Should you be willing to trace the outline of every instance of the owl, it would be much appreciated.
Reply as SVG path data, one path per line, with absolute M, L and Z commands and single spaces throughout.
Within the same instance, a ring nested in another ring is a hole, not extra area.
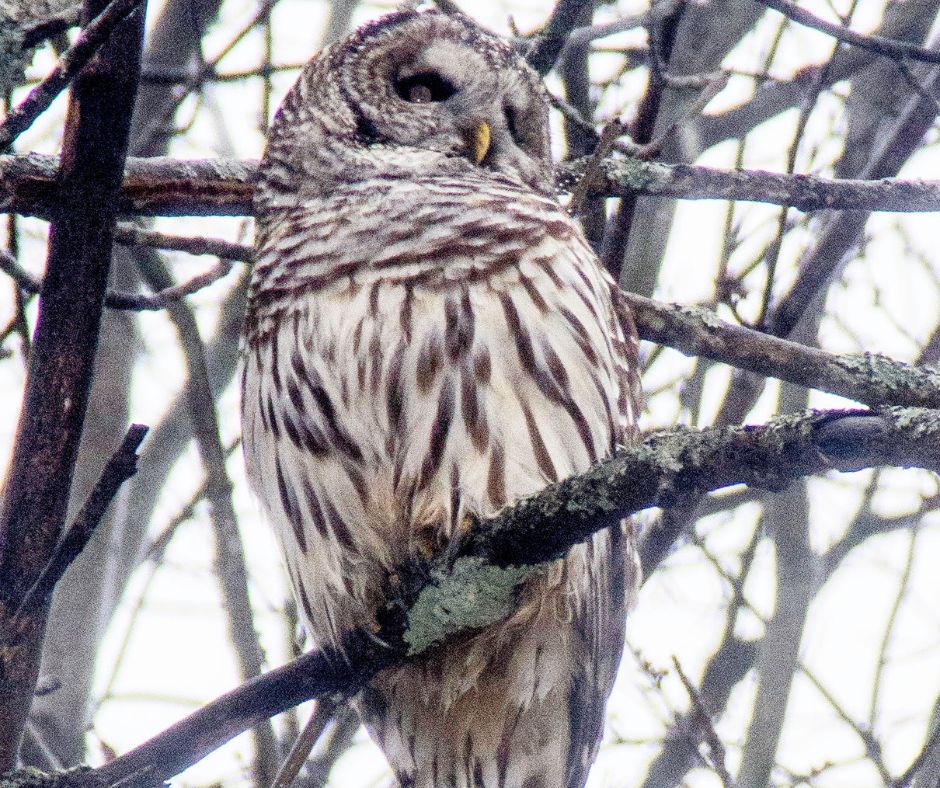
M 408 10 L 381 17 L 323 51 L 307 65 L 273 120 L 256 191 L 256 254 L 246 318 L 242 386 L 244 450 L 251 484 L 278 536 L 304 623 L 316 644 L 338 647 L 349 630 L 374 627 L 389 575 L 398 565 L 448 549 L 471 520 L 489 517 L 521 497 L 590 466 L 636 438 L 638 341 L 631 317 L 618 303 L 617 289 L 554 194 L 546 102 L 540 80 L 510 45 L 460 15 Z M 604 708 L 621 655 L 625 612 L 638 584 L 633 535 L 627 524 L 596 535 L 519 588 L 517 610 L 497 624 L 448 643 L 419 660 L 377 676 L 354 703 L 402 786 L 582 787 L 602 735 Z

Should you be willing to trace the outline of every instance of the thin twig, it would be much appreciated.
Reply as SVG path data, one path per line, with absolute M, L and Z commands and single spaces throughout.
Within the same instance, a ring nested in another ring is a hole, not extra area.
M 150 428 L 145 425 L 131 424 L 121 445 L 110 458 L 99 478 L 73 522 L 67 530 L 40 575 L 21 600 L 12 617 L 14 623 L 23 614 L 46 604 L 60 578 L 88 543 L 108 507 L 123 483 L 136 473 L 139 456 L 136 452 Z
M 177 236 L 151 230 L 146 230 L 130 223 L 119 223 L 115 230 L 115 243 L 128 246 L 140 246 L 172 251 L 179 251 L 198 256 L 203 255 L 215 256 L 223 260 L 246 261 L 250 259 L 250 247 L 240 244 L 213 238 Z
M 630 153 L 640 159 L 649 159 L 659 154 L 667 142 L 672 138 L 686 125 L 701 114 L 707 104 L 725 88 L 730 77 L 730 73 L 724 72 L 695 77 L 695 82 L 683 83 L 681 87 L 698 87 L 700 78 L 707 80 L 699 96 L 686 109 L 682 114 L 655 138 L 645 145 L 638 146 Z M 666 82 L 669 87 L 677 87 L 673 78 L 672 83 Z
M 906 58 L 936 64 L 940 63 L 940 52 L 901 41 L 890 39 L 874 34 L 861 34 L 840 25 L 834 24 L 813 15 L 788 0 L 755 0 L 758 2 L 782 14 L 793 21 L 826 34 L 842 42 L 865 49 L 895 60 Z
M 585 198 L 595 189 L 598 179 L 603 177 L 602 163 L 606 156 L 610 153 L 619 137 L 625 133 L 627 127 L 619 120 L 613 120 L 604 127 L 594 152 L 588 157 L 582 173 L 571 193 L 571 196 L 567 210 L 570 215 L 577 215 Z
M 200 87 L 207 76 L 213 74 L 218 63 L 225 57 L 261 22 L 269 16 L 279 0 L 262 0 L 254 15 L 228 42 L 212 60 L 201 65 L 197 73 L 190 78 L 179 92 L 174 102 L 163 112 L 150 119 L 146 126 L 141 129 L 135 141 L 135 150 L 147 150 L 158 136 L 164 133 L 178 107 L 192 92 Z
M 272 783 L 271 788 L 287 788 L 291 785 L 306 761 L 310 753 L 334 715 L 337 708 L 341 703 L 340 699 L 328 697 L 317 700 L 316 705 L 307 722 L 294 744 Z
M 872 689 L 868 722 L 868 729 L 873 730 L 876 726 L 880 702 L 885 670 L 888 664 L 888 652 L 897 628 L 899 615 L 902 606 L 910 591 L 910 584 L 916 557 L 916 548 L 920 530 L 915 526 L 909 535 L 908 548 L 904 566 L 898 584 L 887 619 L 885 630 L 879 646 L 876 666 Z
M 712 723 L 711 716 L 705 706 L 698 690 L 685 674 L 676 656 L 672 656 L 672 662 L 695 710 L 695 714 L 699 729 L 703 733 L 709 752 L 709 764 L 719 777 L 726 788 L 734 788 L 735 783 L 727 769 L 725 761 L 726 756 L 725 749 Z
M 226 276 L 232 270 L 229 261 L 221 260 L 208 270 L 180 284 L 162 289 L 152 294 L 140 294 L 117 290 L 108 290 L 105 297 L 105 306 L 111 309 L 133 311 L 155 311 L 164 309 L 176 302 L 205 288 Z M 43 282 L 19 266 L 9 254 L 0 249 L 0 270 L 8 275 L 25 292 L 37 294 L 42 290 Z M 205 239 L 212 245 L 213 239 Z

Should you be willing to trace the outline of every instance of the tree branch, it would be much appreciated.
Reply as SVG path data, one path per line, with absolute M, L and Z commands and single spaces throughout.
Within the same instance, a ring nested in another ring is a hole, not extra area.
M 894 360 L 878 354 L 835 354 L 722 321 L 713 311 L 702 308 L 664 304 L 635 294 L 618 291 L 632 312 L 641 338 L 674 348 L 688 356 L 699 356 L 770 377 L 842 396 L 872 407 L 888 405 L 940 408 L 940 372 Z
M 36 581 L 26 594 L 13 615 L 14 620 L 25 613 L 33 613 L 46 604 L 55 586 L 66 570 L 84 548 L 122 484 L 136 473 L 138 458 L 137 451 L 149 428 L 139 424 L 132 424 L 121 445 L 110 458 L 98 480 L 72 524 L 67 530 L 49 561 Z
M 831 179 L 807 175 L 790 175 L 754 170 L 727 171 L 701 166 L 647 162 L 616 154 L 603 163 L 593 188 L 597 196 L 620 197 L 639 195 L 667 198 L 739 200 L 791 206 L 803 211 L 828 210 L 862 210 L 896 212 L 927 212 L 940 210 L 940 180 L 885 178 L 871 180 L 853 179 Z M 119 202 L 120 214 L 154 216 L 251 215 L 253 188 L 258 162 L 251 160 L 179 160 L 167 157 L 129 158 Z M 0 211 L 49 218 L 56 202 L 55 174 L 57 163 L 55 157 L 37 154 L 0 156 Z M 569 188 L 581 178 L 587 160 L 581 159 L 557 168 L 557 178 L 561 188 Z
M 81 31 L 75 42 L 62 56 L 59 62 L 50 74 L 28 94 L 21 104 L 9 113 L 0 126 L 0 149 L 5 149 L 43 113 L 94 55 L 121 21 L 142 4 L 143 0 L 114 0 Z
M 455 634 L 491 624 L 513 609 L 517 584 L 600 529 L 618 524 L 622 517 L 651 506 L 667 506 L 739 482 L 778 491 L 797 478 L 834 469 L 850 471 L 874 465 L 917 466 L 940 471 L 940 411 L 911 408 L 891 408 L 879 413 L 867 411 L 834 411 L 784 416 L 762 426 L 696 430 L 681 428 L 650 435 L 643 444 L 621 452 L 583 474 L 555 484 L 478 524 L 463 542 L 457 556 L 447 556 L 395 572 L 401 581 L 386 596 L 390 601 L 378 614 L 379 631 L 353 631 L 344 640 L 342 653 L 329 650 L 311 652 L 228 693 L 142 745 L 92 773 L 98 785 L 156 786 L 261 720 L 311 698 L 354 693 L 379 671 L 430 651 Z
M 596 190 L 605 196 L 629 196 L 634 194 L 692 200 L 709 199 L 738 200 L 790 206 L 805 212 L 820 210 L 864 210 L 898 212 L 923 212 L 940 210 L 940 181 L 894 178 L 868 180 L 854 179 L 832 179 L 809 175 L 788 175 L 758 170 L 722 170 L 701 166 L 649 162 L 615 155 L 604 163 L 605 178 L 597 179 Z M 582 166 L 581 162 L 574 162 L 566 168 L 576 171 Z
M 538 33 L 526 54 L 526 59 L 535 71 L 543 76 L 553 68 L 573 31 L 577 28 L 580 15 L 585 7 L 593 4 L 594 0 L 559 0 L 544 28 Z
M 842 42 L 865 49 L 895 60 L 909 59 L 937 64 L 940 63 L 940 52 L 901 41 L 886 38 L 873 34 L 866 35 L 855 32 L 843 26 L 834 24 L 813 15 L 788 0 L 755 0 L 778 12 L 791 20 L 824 33 Z
M 11 622 L 12 615 L 48 563 L 61 534 L 86 410 L 109 269 L 118 196 L 127 151 L 130 120 L 137 85 L 145 15 L 139 5 L 114 31 L 98 52 L 94 68 L 82 70 L 75 80 L 68 109 L 49 245 L 48 262 L 14 450 L 0 512 L 0 710 L 0 771 L 15 764 L 19 742 L 36 683 L 46 615 L 45 608 Z M 85 0 L 84 19 L 95 17 L 106 7 L 103 0 Z

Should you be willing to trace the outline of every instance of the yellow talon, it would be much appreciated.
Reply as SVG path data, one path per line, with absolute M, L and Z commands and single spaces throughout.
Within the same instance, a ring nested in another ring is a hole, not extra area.
M 477 523 L 477 519 L 470 513 L 465 513 L 461 519 L 458 527 L 461 534 L 468 534 L 473 530 Z
M 486 156 L 490 146 L 491 138 L 491 130 L 489 124 L 482 120 L 472 133 L 470 141 L 472 158 L 475 164 L 480 164 Z

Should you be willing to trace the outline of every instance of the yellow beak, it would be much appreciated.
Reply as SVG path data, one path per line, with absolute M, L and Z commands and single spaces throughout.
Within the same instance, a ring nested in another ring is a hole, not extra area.
M 490 146 L 491 138 L 491 130 L 489 124 L 482 120 L 477 127 L 472 131 L 469 141 L 471 156 L 475 164 L 480 164 L 486 156 Z

